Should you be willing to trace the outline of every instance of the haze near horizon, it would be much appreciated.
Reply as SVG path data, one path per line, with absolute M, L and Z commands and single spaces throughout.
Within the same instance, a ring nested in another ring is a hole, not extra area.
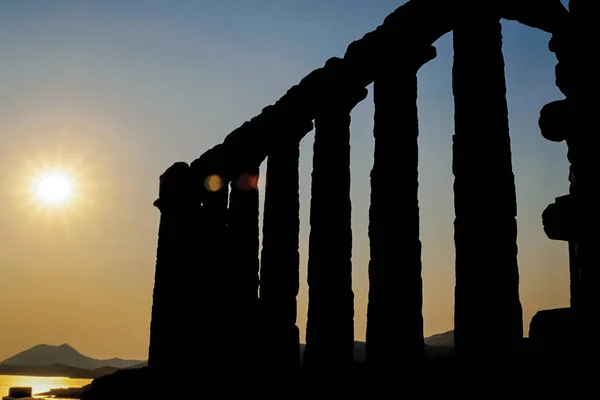
M 192 161 L 266 106 L 332 56 L 342 57 L 347 45 L 377 27 L 402 1 L 331 1 L 303 0 L 242 2 L 238 1 L 105 1 L 101 2 L 57 0 L 50 2 L 0 2 L 0 41 L 4 62 L 0 77 L 0 223 L 0 327 L 3 339 L 0 345 L 0 361 L 39 343 L 56 344 L 68 343 L 89 357 L 147 359 L 149 329 L 159 213 L 151 204 L 158 197 L 158 176 L 175 161 Z M 557 197 L 568 192 L 566 147 L 543 140 L 536 122 L 542 105 L 562 97 L 554 83 L 555 56 L 547 50 L 549 34 L 504 21 L 504 45 L 514 167 L 518 199 L 520 287 L 526 333 L 530 319 L 538 310 L 569 305 L 567 246 L 546 239 L 541 226 L 541 211 Z M 421 237 L 423 244 L 424 316 L 426 336 L 453 328 L 454 261 L 451 145 L 454 123 L 451 85 L 452 35 L 446 35 L 435 44 L 439 55 L 419 72 Z M 369 175 L 373 159 L 373 93 L 352 112 L 352 184 L 354 247 L 353 254 L 356 340 L 364 340 L 367 297 Z M 298 322 L 303 340 L 307 305 L 306 273 L 312 137 L 309 133 L 301 146 L 301 281 Z M 201 312 L 192 309 L 180 311 L 201 319 Z M 202 270 L 195 273 L 201 289 Z M 264 188 L 264 165 L 259 186 Z

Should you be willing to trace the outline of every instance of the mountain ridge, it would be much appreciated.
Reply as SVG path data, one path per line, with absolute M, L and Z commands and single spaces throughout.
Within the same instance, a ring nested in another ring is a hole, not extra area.
M 53 371 L 57 369 L 62 371 L 67 367 L 83 370 L 88 372 L 74 371 L 73 374 L 80 375 L 97 375 L 103 367 L 107 371 L 111 370 L 137 368 L 147 366 L 147 360 L 141 360 L 125 359 L 116 357 L 108 359 L 95 359 L 82 354 L 67 343 L 59 345 L 38 344 L 26 350 L 16 354 L 0 363 L 0 371 L 22 370 L 24 369 Z M 430 357 L 452 354 L 454 349 L 454 330 L 433 335 L 425 338 L 425 352 Z M 354 353 L 355 360 L 361 362 L 365 360 L 366 352 L 365 342 L 355 341 Z M 301 344 L 301 359 L 305 345 Z
M 454 347 L 454 330 L 450 330 L 445 332 L 433 335 L 425 338 L 425 344 L 431 346 L 435 346 Z
M 444 357 L 454 354 L 454 331 L 452 330 L 441 333 L 424 338 L 425 354 L 429 358 Z M 360 362 L 365 362 L 366 358 L 366 343 L 363 341 L 355 341 L 354 344 L 353 356 L 355 361 Z M 300 346 L 301 355 L 300 356 L 302 361 L 305 347 L 305 343 L 301 343 Z
M 8 365 L 16 367 L 47 367 L 56 364 L 88 370 L 95 370 L 99 368 L 108 367 L 120 369 L 131 367 L 144 362 L 144 360 L 137 360 L 117 358 L 103 359 L 97 359 L 86 356 L 75 349 L 66 343 L 57 346 L 45 344 L 39 344 L 12 356 L 1 362 L 0 364 Z

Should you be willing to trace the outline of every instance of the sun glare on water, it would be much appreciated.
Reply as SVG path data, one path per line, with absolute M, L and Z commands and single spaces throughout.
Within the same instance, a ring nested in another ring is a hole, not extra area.
M 74 190 L 74 183 L 73 179 L 68 173 L 61 171 L 46 171 L 39 174 L 34 181 L 33 190 L 37 200 L 43 204 L 49 206 L 64 206 L 72 198 Z

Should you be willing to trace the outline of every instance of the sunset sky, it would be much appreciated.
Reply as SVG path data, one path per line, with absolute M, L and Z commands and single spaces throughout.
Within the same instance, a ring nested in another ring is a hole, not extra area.
M 85 354 L 97 358 L 121 357 L 145 359 L 147 355 L 159 212 L 151 205 L 157 196 L 158 176 L 175 161 L 192 161 L 266 106 L 275 102 L 285 91 L 332 56 L 343 56 L 347 45 L 377 27 L 403 1 L 393 0 L 179 0 L 27 1 L 0 1 L 0 269 L 0 361 L 33 345 L 68 343 Z M 549 241 L 542 231 L 540 214 L 547 205 L 568 191 L 566 147 L 542 139 L 536 122 L 542 105 L 563 97 L 554 85 L 555 57 L 546 49 L 550 35 L 510 22 L 504 22 L 504 44 L 514 168 L 517 182 L 521 292 L 527 334 L 530 319 L 537 310 L 568 305 L 569 287 L 566 244 Z M 437 42 L 438 57 L 420 70 L 420 194 L 422 225 L 425 332 L 427 336 L 453 328 L 454 267 L 451 138 L 453 131 L 453 101 L 451 89 L 452 39 L 448 34 Z M 352 189 L 354 242 L 353 259 L 357 340 L 364 340 L 367 290 L 369 175 L 373 160 L 373 108 L 371 95 L 352 112 Z M 301 285 L 298 322 L 303 338 L 307 303 L 306 273 L 312 133 L 302 143 L 301 178 Z M 61 208 L 44 203 L 31 187 L 42 172 L 59 170 L 70 180 L 72 195 Z

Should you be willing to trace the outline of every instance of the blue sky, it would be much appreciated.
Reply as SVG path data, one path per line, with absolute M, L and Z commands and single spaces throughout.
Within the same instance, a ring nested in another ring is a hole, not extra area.
M 146 357 L 158 216 L 151 203 L 157 196 L 158 176 L 176 160 L 192 161 L 266 106 L 276 101 L 290 87 L 329 58 L 343 55 L 348 44 L 376 27 L 403 1 L 326 0 L 116 1 L 0 1 L 0 47 L 3 62 L 0 71 L 0 177 L 4 183 L 0 191 L 0 254 L 0 280 L 17 282 L 15 286 L 0 292 L 0 325 L 10 323 L 29 333 L 6 338 L 0 348 L 0 359 L 32 344 L 68 342 L 91 356 Z M 568 274 L 566 245 L 545 239 L 539 216 L 547 204 L 568 191 L 566 146 L 544 141 L 536 124 L 542 105 L 563 97 L 554 85 L 555 58 L 547 49 L 549 34 L 504 21 L 504 44 L 514 168 L 517 181 L 521 291 L 526 327 L 536 310 L 568 305 Z M 453 102 L 451 89 L 452 39 L 448 34 L 437 42 L 438 57 L 419 71 L 420 153 L 420 195 L 422 222 L 425 333 L 430 334 L 452 329 L 454 276 L 451 138 L 453 131 Z M 370 94 L 352 113 L 352 185 L 357 339 L 363 339 L 367 289 L 369 172 L 372 165 L 372 98 Z M 79 175 L 82 201 L 58 216 L 34 214 L 15 193 L 31 179 L 29 171 L 50 163 L 65 165 Z M 298 323 L 303 332 L 306 312 L 306 266 L 312 135 L 302 142 L 301 177 L 301 242 L 302 282 Z

